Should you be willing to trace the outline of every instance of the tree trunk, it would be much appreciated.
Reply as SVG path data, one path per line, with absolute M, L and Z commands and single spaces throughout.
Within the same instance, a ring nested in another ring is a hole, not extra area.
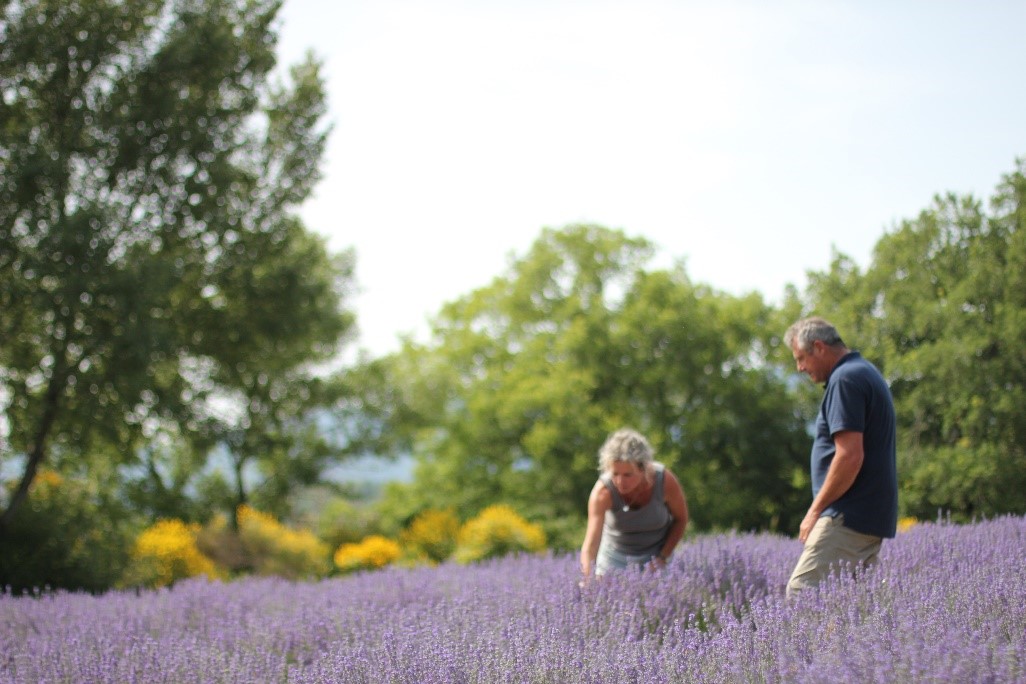
M 10 503 L 0 516 L 0 539 L 4 536 L 16 510 L 22 503 L 27 496 L 30 487 L 46 454 L 46 443 L 59 410 L 59 399 L 65 384 L 65 373 L 55 372 L 51 379 L 45 398 L 44 410 L 30 450 L 21 480 L 11 499 Z
M 236 494 L 235 504 L 233 507 L 231 516 L 232 528 L 234 532 L 238 533 L 240 529 L 239 525 L 238 514 L 239 508 L 247 503 L 247 497 L 243 480 L 243 474 L 245 458 L 233 451 L 232 456 L 234 471 Z

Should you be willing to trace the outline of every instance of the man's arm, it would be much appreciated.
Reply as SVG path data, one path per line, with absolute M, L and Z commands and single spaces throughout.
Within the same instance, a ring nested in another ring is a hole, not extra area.
M 864 458 L 863 433 L 854 431 L 840 431 L 834 435 L 835 453 L 822 486 L 800 525 L 799 540 L 805 542 L 816 522 L 826 508 L 839 498 L 851 487 L 861 468 Z

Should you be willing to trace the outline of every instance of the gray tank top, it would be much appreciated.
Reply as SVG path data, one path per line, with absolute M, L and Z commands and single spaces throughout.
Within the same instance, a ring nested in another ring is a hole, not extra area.
M 599 479 L 611 493 L 613 501 L 613 507 L 605 513 L 603 532 L 603 543 L 611 544 L 612 548 L 621 553 L 632 555 L 657 555 L 665 541 L 668 532 L 673 523 L 673 517 L 665 503 L 664 486 L 665 470 L 663 465 L 657 462 L 653 464 L 655 474 L 652 495 L 648 503 L 639 509 L 623 510 L 626 504 L 609 478 L 604 475 Z

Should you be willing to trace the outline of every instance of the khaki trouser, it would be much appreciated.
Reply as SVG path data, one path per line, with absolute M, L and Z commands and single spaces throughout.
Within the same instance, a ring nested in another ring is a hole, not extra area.
M 801 555 L 787 585 L 786 594 L 790 596 L 799 591 L 814 587 L 831 572 L 843 567 L 849 568 L 854 572 L 859 566 L 868 566 L 875 563 L 882 544 L 882 538 L 857 532 L 843 526 L 843 514 L 836 517 L 824 516 L 819 518 L 806 541 Z

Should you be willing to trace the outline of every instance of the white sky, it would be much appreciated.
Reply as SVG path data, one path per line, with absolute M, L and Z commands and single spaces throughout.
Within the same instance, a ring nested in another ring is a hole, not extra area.
M 660 250 L 659 266 L 684 257 L 691 279 L 736 295 L 755 290 L 776 303 L 788 282 L 804 288 L 808 271 L 828 269 L 833 247 L 867 266 L 873 246 L 885 231 L 929 206 L 935 194 L 951 191 L 986 199 L 1026 150 L 1026 2 L 1015 0 L 777 0 L 773 2 L 730 0 L 284 0 L 279 51 L 282 65 L 296 64 L 308 49 L 324 61 L 334 129 L 316 195 L 300 212 L 310 229 L 328 237 L 331 249 L 355 248 L 359 291 L 353 300 L 361 333 L 357 345 L 375 357 L 398 349 L 400 333 L 425 339 L 426 323 L 442 306 L 505 273 L 512 256 L 523 256 L 544 228 L 589 221 L 652 240 Z

